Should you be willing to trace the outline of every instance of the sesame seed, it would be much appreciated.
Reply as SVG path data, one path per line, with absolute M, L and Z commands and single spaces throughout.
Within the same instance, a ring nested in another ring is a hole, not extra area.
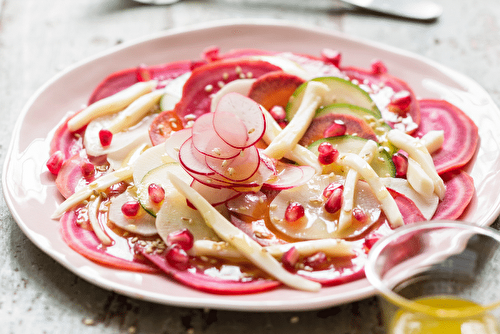
M 224 72 L 222 78 L 223 76 L 223 80 L 227 80 L 229 78 L 229 74 L 226 72 Z
M 248 77 L 246 78 L 252 78 L 253 77 L 253 73 L 251 72 L 247 72 L 246 76 Z
M 239 66 L 238 65 L 235 69 L 235 72 L 239 74 L 240 73 L 242 72 L 242 68 Z
M 218 81 L 217 86 L 218 84 L 219 89 L 220 88 L 224 87 L 225 83 L 222 81 Z
M 213 85 L 209 84 L 205 86 L 205 91 L 207 92 L 211 92 L 213 89 Z
M 213 147 L 212 152 L 217 155 L 221 155 L 221 149 L 217 147 L 215 148 L 214 149 Z

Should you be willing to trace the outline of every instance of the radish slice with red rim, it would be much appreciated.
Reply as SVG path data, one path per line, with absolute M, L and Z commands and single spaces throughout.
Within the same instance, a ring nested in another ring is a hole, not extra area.
M 260 157 L 257 149 L 255 146 L 251 146 L 242 150 L 238 156 L 232 159 L 225 160 L 212 158 L 207 156 L 206 159 L 207 166 L 213 171 L 232 182 L 238 182 L 247 180 L 253 176 L 258 170 L 260 163 Z
M 216 206 L 224 203 L 231 199 L 232 199 L 240 195 L 241 193 L 234 190 L 230 188 L 221 188 L 217 189 L 206 185 L 195 180 L 194 179 L 190 186 L 194 189 L 208 201 L 212 206 Z
M 200 116 L 195 122 L 192 129 L 193 145 L 197 150 L 205 155 L 220 159 L 227 159 L 236 157 L 240 153 L 240 149 L 234 147 L 225 142 L 216 132 L 213 125 L 214 113 L 208 113 Z M 246 137 L 239 142 L 246 140 Z M 244 136 L 244 133 L 239 136 Z
M 179 162 L 179 152 L 181 147 L 187 140 L 191 138 L 192 134 L 191 129 L 183 129 L 172 133 L 170 137 L 165 141 L 166 153 L 173 159 Z
M 214 126 L 216 130 L 226 142 L 235 147 L 242 148 L 254 145 L 264 134 L 266 125 L 264 115 L 259 105 L 254 101 L 238 93 L 233 92 L 225 95 L 220 99 L 215 112 L 214 121 Z M 228 141 L 232 138 L 224 134 L 227 130 L 228 125 L 224 119 L 224 114 L 229 113 L 236 115 L 243 122 L 246 127 L 247 140 L 244 144 Z
M 179 161 L 184 168 L 188 171 L 198 174 L 205 175 L 213 175 L 215 172 L 209 168 L 205 162 L 205 155 L 199 152 L 194 146 L 192 136 L 182 144 L 179 151 Z
M 213 129 L 222 140 L 226 143 L 231 146 L 239 149 L 248 147 L 247 143 L 248 141 L 247 128 L 241 119 L 236 115 L 232 113 L 217 110 L 213 115 Z
M 286 164 L 282 163 L 278 163 L 277 168 L 277 180 L 269 183 L 265 183 L 264 186 L 265 188 L 270 189 L 280 190 L 289 189 L 304 184 L 312 178 L 316 173 L 314 168 L 310 166 L 299 166 Z
M 444 130 L 444 141 L 442 147 L 432 154 L 434 164 L 438 173 L 440 174 L 460 168 L 469 162 L 475 153 L 479 138 L 477 126 L 463 111 L 446 101 L 442 100 L 420 100 L 420 108 L 422 116 L 422 121 L 414 136 L 419 138 L 433 130 Z

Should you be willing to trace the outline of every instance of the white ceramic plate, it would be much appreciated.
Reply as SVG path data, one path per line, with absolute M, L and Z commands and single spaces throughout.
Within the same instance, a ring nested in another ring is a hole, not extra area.
M 179 31 L 169 31 L 131 44 L 123 45 L 69 68 L 41 87 L 26 105 L 15 127 L 11 144 L 4 166 L 3 185 L 6 200 L 16 221 L 24 232 L 38 247 L 77 275 L 101 287 L 139 299 L 180 306 L 255 311 L 304 310 L 321 308 L 358 300 L 372 295 L 376 292 L 365 279 L 335 287 L 323 288 L 320 293 L 309 293 L 282 288 L 259 294 L 236 296 L 221 296 L 200 292 L 181 285 L 163 276 L 142 274 L 111 269 L 95 264 L 69 248 L 60 238 L 58 222 L 49 218 L 61 199 L 51 177 L 44 166 L 48 158 L 50 132 L 68 111 L 76 110 L 85 103 L 96 85 L 110 73 L 125 68 L 134 67 L 142 63 L 152 65 L 176 60 L 197 59 L 204 47 L 217 44 L 223 52 L 236 48 L 258 48 L 279 51 L 291 51 L 318 55 L 323 48 L 332 46 L 342 52 L 344 65 L 368 66 L 373 58 L 383 59 L 392 74 L 406 80 L 420 97 L 446 99 L 464 110 L 478 125 L 481 139 L 480 146 L 473 163 L 467 169 L 475 181 L 476 195 L 462 219 L 482 225 L 490 225 L 500 213 L 500 198 L 497 194 L 500 187 L 500 137 L 495 136 L 500 126 L 500 112 L 486 92 L 472 80 L 438 64 L 400 50 L 350 37 L 334 32 L 293 26 L 270 21 L 254 23 L 240 23 L 228 22 Z

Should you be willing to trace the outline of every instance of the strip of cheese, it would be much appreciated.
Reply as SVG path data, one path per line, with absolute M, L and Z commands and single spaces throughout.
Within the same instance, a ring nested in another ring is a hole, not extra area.
M 139 82 L 115 94 L 101 100 L 95 102 L 77 114 L 71 119 L 68 122 L 68 127 L 70 131 L 75 131 L 81 128 L 93 120 L 99 117 L 117 112 L 122 110 L 128 106 L 142 95 L 149 93 L 155 89 L 157 85 L 157 81 L 154 80 L 146 82 Z
M 108 246 L 112 244 L 112 240 L 109 237 L 104 231 L 99 223 L 98 218 L 98 213 L 99 207 L 101 203 L 101 197 L 100 195 L 89 204 L 89 220 L 93 229 L 94 232 L 103 245 Z
M 134 101 L 125 109 L 121 111 L 113 121 L 113 123 L 107 129 L 114 134 L 115 134 L 134 125 L 138 122 L 151 111 L 154 106 L 159 104 L 161 98 L 165 92 L 164 90 L 156 90 L 152 92 L 144 95 L 140 97 Z
M 344 184 L 344 188 L 342 196 L 342 203 L 339 217 L 338 230 L 341 231 L 351 225 L 352 219 L 352 212 L 354 205 L 355 188 L 359 178 L 359 173 L 354 169 L 350 169 L 347 174 Z M 377 144 L 373 140 L 369 140 L 363 147 L 358 155 L 368 163 L 370 163 L 377 150 Z
M 322 174 L 322 166 L 319 164 L 317 156 L 311 151 L 304 147 L 298 144 L 297 144 L 285 153 L 284 157 L 301 165 L 308 165 L 314 168 L 317 174 Z M 263 138 L 264 141 L 269 144 L 281 133 L 282 129 L 276 121 L 266 109 L 261 108 L 264 114 L 266 122 L 266 129 Z
M 77 205 L 83 201 L 87 199 L 96 192 L 102 191 L 119 182 L 123 181 L 132 177 L 133 172 L 131 167 L 128 166 L 112 172 L 101 177 L 89 184 L 84 187 L 69 197 L 63 202 L 59 206 L 53 214 L 51 218 L 54 219 L 60 218 L 66 211 Z
M 443 180 L 441 179 L 436 170 L 431 156 L 429 152 L 422 141 L 407 134 L 399 130 L 391 130 L 388 134 L 389 141 L 395 146 L 407 152 L 410 158 L 414 159 L 422 168 L 425 173 L 432 179 L 434 186 L 434 190 L 441 200 L 444 198 L 445 192 L 445 188 Z
M 338 257 L 353 256 L 352 244 L 350 242 L 340 239 L 321 239 L 319 240 L 309 240 L 292 243 L 275 245 L 263 247 L 263 249 L 276 258 L 281 258 L 290 248 L 295 247 L 298 252 L 301 256 L 307 256 L 312 255 L 320 251 L 331 257 Z M 207 240 L 195 240 L 193 248 L 189 251 L 192 256 L 209 256 L 242 260 L 245 259 L 240 252 L 230 245 L 224 242 L 218 242 Z
M 284 269 L 280 263 L 269 253 L 261 246 L 247 235 L 232 224 L 198 193 L 179 178 L 171 173 L 168 173 L 168 178 L 177 190 L 185 196 L 199 211 L 202 215 L 207 225 L 213 229 L 220 238 L 230 244 L 251 262 L 289 287 L 307 291 L 317 291 L 321 288 L 321 284 L 308 280 L 301 276 L 295 275 Z
M 365 180 L 370 186 L 373 191 L 375 196 L 379 201 L 391 227 L 396 228 L 403 225 L 403 218 L 394 199 L 382 182 L 380 178 L 367 161 L 356 154 L 352 153 L 346 153 L 337 159 L 337 164 L 351 168 L 357 171 Z
M 299 141 L 309 126 L 315 114 L 316 109 L 321 105 L 325 95 L 329 92 L 329 87 L 321 82 L 311 81 L 306 86 L 303 98 L 299 108 L 289 124 L 270 142 L 268 147 L 262 152 L 266 155 L 272 158 L 279 159 L 283 158 L 287 152 L 291 151 L 293 148 Z

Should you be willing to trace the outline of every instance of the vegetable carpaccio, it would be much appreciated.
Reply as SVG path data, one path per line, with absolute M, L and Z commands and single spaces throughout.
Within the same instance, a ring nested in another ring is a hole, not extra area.
M 364 264 L 371 246 L 399 226 L 429 219 L 458 219 L 474 195 L 474 182 L 464 169 L 473 156 L 479 140 L 477 127 L 466 114 L 446 101 L 425 99 L 420 101 L 406 82 L 393 76 L 382 61 L 376 59 L 367 69 L 341 65 L 341 52 L 325 49 L 318 56 L 249 49 L 221 53 L 217 47 L 203 50 L 200 58 L 150 66 L 143 64 L 111 74 L 100 83 L 90 96 L 88 106 L 64 120 L 54 132 L 47 167 L 64 201 L 52 217 L 60 220 L 62 238 L 71 248 L 98 264 L 118 269 L 161 275 L 202 291 L 218 294 L 240 294 L 257 293 L 281 287 L 317 291 L 323 286 L 338 285 L 364 277 Z

